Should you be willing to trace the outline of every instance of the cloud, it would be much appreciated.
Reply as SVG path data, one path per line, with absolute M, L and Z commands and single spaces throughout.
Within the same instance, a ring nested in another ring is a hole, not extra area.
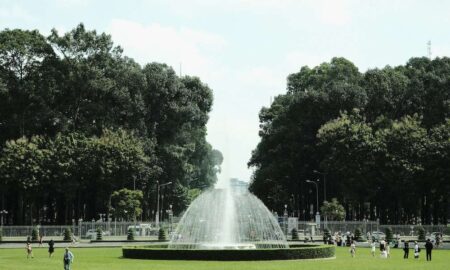
M 28 21 L 32 20 L 32 16 L 21 6 L 13 2 L 8 2 L 8 0 L 5 4 L 4 2 L 3 5 L 0 9 L 0 21 L 4 23 L 18 21 Z
M 150 62 L 161 62 L 169 64 L 177 70 L 181 62 L 184 71 L 191 75 L 204 76 L 213 76 L 214 69 L 212 69 L 214 63 L 210 55 L 219 53 L 226 45 L 225 39 L 218 35 L 185 27 L 177 28 L 170 26 L 165 26 L 157 23 L 153 23 L 146 25 L 131 21 L 115 19 L 111 22 L 108 32 L 111 33 L 115 42 L 124 48 L 126 54 L 133 57 L 142 64 Z

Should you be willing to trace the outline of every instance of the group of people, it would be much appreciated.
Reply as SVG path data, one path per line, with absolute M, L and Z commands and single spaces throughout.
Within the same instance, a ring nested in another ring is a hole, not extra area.
M 385 241 L 386 240 L 381 240 L 379 245 L 380 255 L 381 258 L 390 258 L 390 247 L 389 242 Z M 431 261 L 432 257 L 433 244 L 430 239 L 427 239 L 424 246 L 426 251 L 426 257 L 427 261 Z M 409 254 L 410 248 L 409 241 L 404 241 L 403 239 L 403 243 L 404 259 L 409 259 Z M 414 241 L 414 247 L 413 245 L 414 254 L 414 258 L 418 260 L 421 250 L 417 241 Z M 371 254 L 375 258 L 376 248 L 376 244 L 375 240 L 370 242 Z M 350 250 L 351 256 L 354 257 L 356 253 L 356 246 L 354 241 L 351 242 Z
M 71 268 L 71 264 L 73 263 L 74 257 L 73 253 L 70 251 L 68 247 L 66 247 L 63 258 L 64 270 L 70 270 Z M 32 258 L 34 258 L 31 242 L 27 240 L 26 247 L 27 259 Z M 53 257 L 53 254 L 55 250 L 55 244 L 53 240 L 48 241 L 48 248 L 49 258 Z M 43 243 L 41 239 L 39 242 L 39 247 L 42 247 Z

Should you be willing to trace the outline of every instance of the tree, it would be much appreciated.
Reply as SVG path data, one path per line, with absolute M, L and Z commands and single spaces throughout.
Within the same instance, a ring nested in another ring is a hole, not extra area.
M 392 229 L 389 227 L 388 226 L 385 230 L 386 240 L 387 244 L 391 243 L 393 240 L 393 236 Z
M 425 241 L 426 239 L 425 230 L 421 225 L 418 229 L 418 241 Z
M 142 211 L 141 206 L 141 202 L 143 198 L 143 193 L 139 190 L 134 191 L 125 188 L 117 191 L 113 192 L 111 196 L 111 202 L 113 209 L 113 213 L 116 218 L 127 220 L 132 220 L 141 215 Z
M 37 241 L 39 238 L 39 231 L 37 227 L 34 227 L 32 230 L 31 236 L 31 240 L 33 241 Z
M 321 209 L 322 214 L 328 218 L 330 220 L 334 220 L 339 221 L 344 220 L 345 216 L 345 211 L 344 207 L 340 204 L 336 198 L 333 198 L 331 202 L 325 201 Z
M 160 228 L 158 232 L 158 240 L 161 241 L 166 241 L 167 239 L 165 230 L 162 228 Z
M 355 241 L 362 241 L 362 239 L 361 230 L 358 228 L 356 228 L 354 232 L 354 237 Z
M 298 232 L 296 228 L 293 228 L 291 231 L 291 240 L 296 240 L 298 241 L 299 239 Z
M 65 227 L 63 240 L 66 241 L 72 241 L 72 238 L 73 236 L 70 228 L 67 227 L 66 229 Z
M 127 232 L 127 240 L 129 241 L 133 241 L 134 239 L 135 232 L 133 228 L 130 227 Z
M 97 227 L 96 232 L 96 240 L 99 241 L 103 240 L 103 231 L 101 227 Z

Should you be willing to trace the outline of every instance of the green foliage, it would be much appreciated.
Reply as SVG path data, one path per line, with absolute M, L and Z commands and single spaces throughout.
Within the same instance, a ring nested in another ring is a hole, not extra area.
M 66 228 L 65 228 L 63 236 L 63 240 L 66 241 L 72 241 L 72 237 L 73 237 L 71 229 L 68 227 Z
M 326 245 L 331 238 L 331 234 L 329 230 L 325 228 L 323 231 L 323 240 Z
M 103 231 L 101 227 L 97 227 L 96 232 L 96 240 L 99 241 L 103 240 Z
M 158 232 L 158 240 L 161 241 L 166 241 L 167 239 L 166 235 L 166 231 L 162 228 L 160 228 Z
M 129 228 L 127 232 L 127 240 L 130 241 L 134 240 L 135 238 L 134 239 L 135 232 L 133 228 Z
M 426 239 L 426 234 L 425 230 L 421 225 L 418 229 L 418 241 L 425 241 Z
M 122 54 L 122 49 L 114 44 L 110 35 L 86 29 L 82 23 L 67 33 L 59 33 L 54 28 L 47 39 L 36 31 L 12 30 L 6 29 L 0 32 L 0 170 L 2 190 L 15 190 L 6 195 L 6 201 L 19 200 L 21 204 L 43 207 L 42 201 L 48 202 L 55 211 L 55 223 L 66 224 L 80 216 L 73 216 L 76 205 L 86 205 L 86 220 L 98 217 L 98 212 L 107 212 L 111 209 L 109 203 L 112 192 L 125 188 L 141 190 L 144 198 L 156 198 L 155 178 L 162 183 L 173 181 L 175 189 L 162 190 L 165 197 L 173 203 L 175 215 L 184 210 L 188 201 L 187 190 L 193 188 L 202 189 L 214 183 L 224 157 L 206 141 L 206 126 L 213 99 L 212 90 L 198 78 L 188 76 L 178 77 L 172 68 L 164 64 L 153 63 L 142 66 Z M 149 209 L 155 209 L 155 200 L 143 199 L 140 208 L 130 212 L 135 213 L 142 212 L 144 219 L 148 219 Z M 18 208 L 14 217 L 13 224 L 24 224 L 24 209 Z M 39 209 L 32 209 L 31 213 L 37 213 Z
M 392 243 L 393 241 L 393 233 L 391 228 L 389 227 L 388 226 L 385 230 L 385 235 L 386 235 L 385 239 L 387 243 Z
M 320 209 L 322 214 L 328 218 L 328 220 L 333 220 L 340 221 L 344 220 L 345 216 L 345 209 L 339 202 L 336 198 L 333 198 L 331 202 L 325 201 L 321 207 Z
M 299 240 L 299 237 L 298 232 L 296 228 L 293 228 L 291 231 L 291 240 Z
M 302 67 L 299 72 L 289 75 L 287 85 L 287 93 L 276 97 L 271 106 L 262 108 L 259 115 L 261 140 L 254 151 L 248 165 L 256 169 L 249 189 L 276 211 L 281 212 L 285 202 L 289 200 L 291 194 L 302 196 L 303 200 L 310 202 L 315 200 L 313 192 L 309 193 L 304 180 L 319 176 L 313 172 L 316 169 L 327 173 L 327 197 L 335 197 L 344 203 L 350 219 L 380 219 L 381 223 L 405 224 L 411 217 L 422 218 L 423 223 L 446 223 L 446 213 L 439 198 L 446 198 L 449 188 L 445 180 L 449 173 L 450 151 L 449 141 L 450 127 L 450 96 L 444 83 L 450 75 L 450 58 L 445 57 L 432 60 L 424 58 L 411 58 L 406 65 L 393 68 L 388 66 L 382 69 L 375 69 L 362 73 L 347 59 L 335 58 L 314 68 Z M 303 203 L 305 218 L 310 218 L 308 204 Z M 421 203 L 427 199 L 428 210 L 422 211 Z M 380 216 L 376 215 L 375 209 L 383 209 Z M 342 219 L 346 215 L 340 215 L 338 219 Z
M 325 245 L 319 246 L 294 247 L 286 249 L 258 249 L 236 250 L 231 249 L 219 250 L 186 250 L 182 249 L 178 250 L 163 248 L 130 247 L 122 248 L 123 258 L 146 259 L 152 259 L 156 260 L 160 259 L 169 260 L 204 260 L 227 261 L 244 261 L 267 260 L 306 259 L 329 258 L 335 256 L 335 246 Z
M 121 218 L 125 220 L 133 220 L 137 217 L 141 215 L 142 211 L 141 206 L 141 202 L 143 198 L 143 192 L 139 190 L 133 191 L 134 190 L 129 190 L 125 188 L 118 191 L 113 192 L 111 196 L 111 200 L 113 209 L 113 213 L 116 218 Z
M 360 228 L 356 228 L 354 232 L 354 237 L 356 241 L 362 241 L 362 235 L 361 230 Z
M 31 240 L 33 241 L 37 241 L 39 238 L 39 231 L 37 227 L 34 227 L 32 230 L 31 236 Z

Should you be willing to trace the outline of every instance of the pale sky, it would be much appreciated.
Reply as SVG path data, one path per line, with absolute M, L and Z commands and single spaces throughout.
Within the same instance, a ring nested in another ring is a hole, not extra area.
M 337 56 L 346 57 L 357 65 L 363 73 L 369 68 L 403 64 L 411 57 L 427 55 L 427 41 L 432 40 L 432 57 L 450 55 L 450 1 L 382 1 L 318 0 L 312 1 L 290 0 L 217 0 L 143 1 L 45 0 L 40 1 L 0 0 L 0 28 L 37 29 L 46 36 L 54 26 L 61 32 L 69 31 L 82 21 L 87 28 L 111 34 L 116 44 L 124 47 L 124 54 L 133 58 L 142 65 L 149 62 L 163 62 L 169 64 L 178 72 L 182 62 L 182 74 L 198 76 L 214 90 L 214 103 L 208 126 L 208 141 L 225 155 L 224 172 L 226 176 L 249 180 L 252 173 L 246 165 L 259 140 L 258 133 L 259 128 L 258 113 L 262 106 L 269 106 L 271 97 L 285 92 L 287 74 L 296 72 L 304 65 L 314 66 Z

